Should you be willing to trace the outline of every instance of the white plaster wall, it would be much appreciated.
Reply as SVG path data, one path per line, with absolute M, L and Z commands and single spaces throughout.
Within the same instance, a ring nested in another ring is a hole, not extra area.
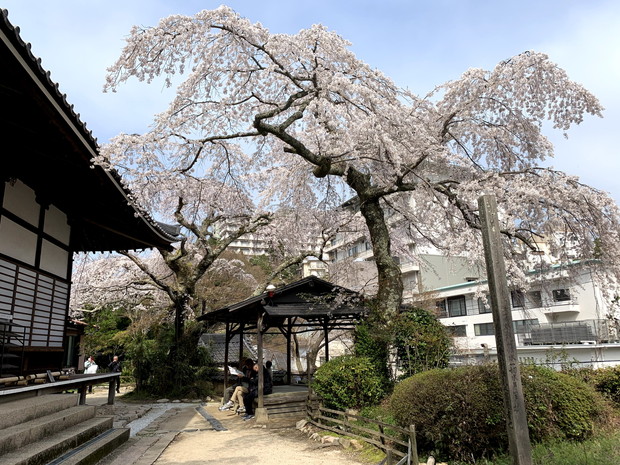
M 38 225 L 39 218 L 40 206 L 36 201 L 35 192 L 20 181 L 19 180 L 14 183 L 5 183 L 5 189 L 3 203 L 3 207 L 12 213 L 18 216 L 32 225 Z
M 19 260 L 30 265 L 34 265 L 35 261 L 37 240 L 37 235 L 5 217 L 0 218 L 0 253 L 4 254 L 9 257 Z
M 54 206 L 52 204 L 45 213 L 44 232 L 48 234 L 66 245 L 69 245 L 70 235 L 70 227 L 67 222 L 67 218 L 66 214 Z
M 42 244 L 40 266 L 41 269 L 49 272 L 55 275 L 66 279 L 67 277 L 69 256 L 67 251 L 57 246 L 46 240 L 42 240 Z

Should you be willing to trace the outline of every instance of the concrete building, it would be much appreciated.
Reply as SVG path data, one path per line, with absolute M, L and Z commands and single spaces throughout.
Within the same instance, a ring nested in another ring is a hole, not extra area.
M 611 309 L 587 266 L 582 266 L 575 278 L 569 278 L 565 269 L 555 265 L 547 268 L 542 272 L 531 272 L 532 287 L 528 292 L 511 291 L 511 309 L 518 355 L 521 362 L 550 365 L 558 369 L 568 365 L 585 366 L 596 368 L 620 364 L 620 344 L 618 322 L 608 318 Z M 465 364 L 478 363 L 486 359 L 494 359 L 497 355 L 491 309 L 486 299 L 486 281 L 476 282 L 467 282 L 435 289 L 433 293 L 440 322 L 449 327 L 454 337 L 456 351 L 452 359 L 454 364 Z M 570 266 L 580 267 L 580 263 L 576 262 Z

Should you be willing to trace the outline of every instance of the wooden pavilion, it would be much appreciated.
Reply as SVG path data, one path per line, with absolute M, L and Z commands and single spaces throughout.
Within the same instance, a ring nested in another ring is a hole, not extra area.
M 356 324 L 367 312 L 363 305 L 362 297 L 357 293 L 333 284 L 314 276 L 310 276 L 293 283 L 269 290 L 262 294 L 203 315 L 197 319 L 209 323 L 224 323 L 226 330 L 225 365 L 230 359 L 229 343 L 234 336 L 252 333 L 256 334 L 257 340 L 258 364 L 263 367 L 263 336 L 269 332 L 283 335 L 287 340 L 286 374 L 286 384 L 291 385 L 291 335 L 311 331 L 323 331 L 325 339 L 325 360 L 329 360 L 329 346 L 328 333 L 333 330 L 353 330 Z M 259 370 L 257 421 L 264 423 L 269 422 L 269 415 L 265 407 L 265 401 L 263 393 L 263 372 Z M 243 353 L 241 348 L 238 354 L 233 354 L 236 360 L 243 359 Z M 225 372 L 224 385 L 228 384 L 228 373 Z

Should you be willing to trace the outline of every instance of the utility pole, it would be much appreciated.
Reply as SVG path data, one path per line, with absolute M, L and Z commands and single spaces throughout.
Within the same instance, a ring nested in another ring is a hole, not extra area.
M 508 290 L 496 201 L 494 196 L 484 194 L 478 200 L 481 222 L 487 274 L 501 379 L 502 383 L 510 452 L 513 465 L 532 465 L 532 455 L 523 393 L 511 312 L 510 295 Z

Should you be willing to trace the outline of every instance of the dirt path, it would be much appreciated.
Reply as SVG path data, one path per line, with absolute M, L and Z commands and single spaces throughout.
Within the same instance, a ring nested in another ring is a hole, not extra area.
M 211 403 L 201 406 L 197 404 L 151 404 L 141 405 L 123 402 L 121 398 L 114 407 L 104 406 L 106 397 L 98 393 L 87 397 L 87 403 L 101 406 L 102 414 L 114 414 L 119 427 L 124 425 L 123 419 L 131 421 L 128 426 L 134 425 L 134 433 L 127 443 L 101 461 L 99 465 L 167 465 L 172 464 L 195 465 L 213 464 L 256 465 L 324 465 L 331 464 L 360 465 L 351 452 L 344 451 L 340 446 L 327 446 L 309 439 L 305 434 L 294 428 L 274 430 L 257 427 L 254 420 L 244 422 L 241 417 L 227 412 L 219 412 L 217 403 Z
M 276 430 L 255 427 L 254 421 L 244 422 L 240 417 L 224 412 L 218 412 L 216 404 L 210 404 L 205 409 L 208 415 L 220 422 L 226 431 L 206 430 L 187 431 L 179 433 L 158 458 L 154 465 L 182 464 L 187 465 L 209 464 L 260 465 L 324 465 L 336 463 L 346 465 L 359 465 L 360 463 L 347 455 L 340 447 L 326 447 L 309 439 L 296 429 Z M 176 419 L 172 419 L 162 422 L 169 427 L 176 423 L 177 427 L 187 423 L 197 427 L 202 421 L 202 425 L 211 425 L 197 412 L 190 409 L 179 413 Z

